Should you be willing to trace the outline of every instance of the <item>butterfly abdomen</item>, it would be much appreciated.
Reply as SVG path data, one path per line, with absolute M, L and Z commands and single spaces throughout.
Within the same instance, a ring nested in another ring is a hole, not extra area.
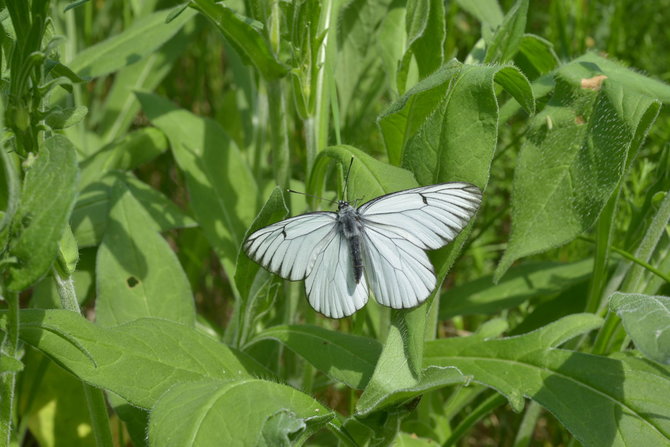
M 338 212 L 338 219 L 339 229 L 348 242 L 352 259 L 354 277 L 356 282 L 359 283 L 363 273 L 363 263 L 361 249 L 361 224 L 355 209 L 346 202 L 340 202 Z

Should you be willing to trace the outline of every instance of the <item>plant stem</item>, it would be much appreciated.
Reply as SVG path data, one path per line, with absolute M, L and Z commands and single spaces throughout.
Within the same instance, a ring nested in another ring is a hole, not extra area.
M 597 312 L 602 296 L 602 291 L 605 285 L 607 277 L 607 270 L 613 223 L 613 219 L 618 201 L 620 187 L 617 191 L 611 196 L 598 219 L 595 244 L 595 251 L 593 269 L 589 287 L 586 307 L 585 311 L 591 313 Z
M 80 313 L 80 309 L 76 295 L 76 292 L 74 288 L 74 284 L 71 276 L 64 278 L 61 276 L 56 268 L 52 268 L 52 273 L 57 285 L 57 289 L 63 309 L 69 310 L 73 312 Z
M 11 444 L 15 397 L 16 371 L 10 371 L 0 375 L 0 446 L 7 447 Z M 17 292 L 6 292 L 4 298 L 8 304 L 7 319 L 7 325 L 5 329 L 5 336 L 0 347 L 0 356 L 5 356 L 19 361 L 18 355 L 19 333 L 19 297 Z
M 113 447 L 113 442 L 107 409 L 103 391 L 83 382 L 82 383 L 91 421 L 94 436 L 98 447 Z M 57 269 L 53 267 L 52 272 L 57 284 L 57 287 L 61 302 L 63 308 L 72 312 L 81 313 L 73 283 L 72 276 L 62 277 Z
M 540 405 L 535 401 L 531 401 L 525 412 L 517 433 L 514 443 L 514 447 L 527 447 L 531 442 L 533 433 L 542 409 Z

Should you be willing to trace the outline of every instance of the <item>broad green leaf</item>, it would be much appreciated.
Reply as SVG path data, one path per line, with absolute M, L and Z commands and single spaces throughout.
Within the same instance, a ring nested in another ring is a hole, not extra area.
M 198 381 L 209 379 L 228 380 L 250 378 L 252 374 L 266 376 L 270 373 L 241 352 L 236 351 L 184 325 L 162 319 L 144 318 L 112 328 L 104 328 L 92 323 L 77 313 L 65 310 L 30 310 L 21 310 L 20 340 L 33 346 L 82 380 L 94 386 L 106 389 L 122 397 L 135 406 L 150 410 L 161 395 L 178 383 Z M 6 323 L 7 314 L 3 311 L 0 315 L 0 327 Z
M 382 347 L 378 341 L 371 338 L 342 333 L 315 326 L 305 325 L 288 325 L 284 326 L 276 326 L 263 331 L 253 340 L 255 342 L 267 339 L 275 339 L 305 359 L 318 369 L 333 379 L 356 389 L 361 389 L 365 387 L 371 377 Z
M 8 247 L 8 257 L 15 257 L 15 263 L 11 264 L 7 270 L 9 276 L 7 286 L 10 290 L 20 291 L 30 286 L 47 272 L 55 258 L 59 241 L 68 224 L 69 217 L 75 202 L 78 173 L 75 148 L 65 137 L 57 135 L 45 140 L 36 158 L 25 175 L 19 204 L 10 224 Z
M 534 80 L 540 76 L 548 73 L 555 69 L 559 64 L 559 59 L 553 49 L 553 45 L 548 41 L 540 37 L 533 34 L 525 34 L 520 42 L 518 51 L 514 59 L 515 64 L 530 80 Z
M 112 204 L 109 214 L 109 219 L 102 242 L 97 252 L 96 271 L 96 322 L 104 327 L 114 326 L 144 317 L 164 318 L 193 328 L 195 321 L 194 300 L 188 280 L 174 252 L 159 233 L 159 229 L 127 188 L 123 176 L 119 176 L 112 189 Z
M 587 80 L 599 75 L 605 75 L 609 80 L 621 85 L 627 90 L 632 90 L 637 94 L 646 96 L 657 99 L 665 103 L 670 103 L 670 85 L 644 75 L 615 61 L 607 59 L 593 52 L 589 52 L 584 55 L 561 67 L 560 70 L 561 75 L 573 85 L 580 85 L 583 80 Z
M 105 232 L 108 221 L 108 217 L 111 200 L 111 187 L 117 175 L 106 175 L 99 181 L 89 184 L 80 194 L 72 214 L 71 223 L 74 234 L 80 248 L 99 245 Z M 125 181 L 130 191 L 141 204 L 161 231 L 166 231 L 170 229 L 190 227 L 197 225 L 193 219 L 186 215 L 173 203 L 161 193 L 137 179 L 130 174 L 125 174 Z
M 272 80 L 284 76 L 287 72 L 287 67 L 278 60 L 265 37 L 264 28 L 261 23 L 239 14 L 221 3 L 215 3 L 211 0 L 191 0 L 190 6 L 197 10 L 214 23 L 214 24 L 247 64 L 254 65 L 265 79 Z
M 517 52 L 522 41 L 526 25 L 529 0 L 517 0 L 511 9 L 505 16 L 501 25 L 495 32 L 491 39 L 487 39 L 487 44 L 486 55 L 484 61 L 486 63 L 505 63 L 510 61 Z
M 602 86 L 581 83 L 577 87 L 558 76 L 554 95 L 542 112 L 531 121 L 529 132 L 520 152 L 516 166 L 512 198 L 512 229 L 507 249 L 495 272 L 495 280 L 499 279 L 515 260 L 567 243 L 592 226 L 626 171 L 626 167 L 655 119 L 660 106 L 658 101 L 614 81 L 607 80 Z M 603 78 L 590 78 L 589 82 L 602 82 Z
M 412 170 L 420 184 L 431 184 L 447 181 L 466 180 L 482 187 L 487 183 L 490 164 L 497 140 L 498 118 L 498 105 L 493 84 L 498 83 L 531 113 L 534 109 L 533 95 L 529 83 L 516 68 L 509 66 L 464 65 L 453 59 L 433 74 L 416 85 L 387 109 L 378 120 L 390 162 Z
M 147 127 L 129 133 L 121 139 L 105 146 L 80 163 L 81 175 L 79 186 L 81 191 L 93 182 L 99 180 L 108 172 L 115 169 L 124 170 L 131 170 L 153 159 L 168 149 L 166 136 L 158 129 Z
M 449 290 L 441 296 L 440 313 L 440 320 L 446 320 L 458 315 L 483 314 L 492 314 L 508 308 L 514 307 L 534 297 L 558 293 L 577 283 L 587 280 L 592 272 L 592 258 L 572 263 L 544 262 L 530 262 L 512 267 L 499 283 L 494 284 L 492 275 L 487 275 Z
M 321 195 L 327 169 L 331 162 L 338 162 L 345 174 L 353 158 L 348 186 L 348 197 L 341 199 L 353 201 L 358 199 L 362 203 L 385 194 L 418 186 L 412 175 L 409 171 L 383 163 L 373 158 L 362 151 L 352 146 L 339 145 L 327 148 L 318 154 L 309 182 L 308 191 L 317 196 Z
M 228 381 L 206 381 L 180 384 L 172 388 L 160 398 L 151 413 L 148 431 L 149 445 L 157 447 L 171 445 L 221 446 L 224 439 L 234 441 L 234 445 L 246 446 L 269 445 L 286 445 L 281 443 L 269 443 L 272 439 L 276 442 L 282 427 L 276 424 L 275 417 L 282 413 L 290 413 L 292 417 L 302 420 L 303 424 L 293 433 L 288 434 L 292 440 L 305 439 L 333 418 L 333 413 L 310 396 L 288 386 L 268 381 L 248 378 Z
M 154 125 L 160 129 L 168 136 L 173 154 L 180 168 L 184 173 L 189 191 L 193 213 L 222 262 L 226 272 L 230 278 L 234 277 L 236 259 L 245 233 L 255 217 L 258 200 L 258 190 L 252 174 L 244 158 L 235 144 L 215 121 L 197 116 L 185 110 L 180 109 L 166 99 L 148 93 L 137 93 L 138 97 L 145 112 Z
M 122 68 L 137 62 L 153 53 L 162 45 L 175 35 L 187 21 L 191 20 L 196 13 L 190 10 L 186 11 L 167 25 L 165 21 L 171 10 L 168 9 L 154 13 L 139 19 L 121 33 L 79 52 L 68 65 L 72 71 L 83 77 L 94 78 L 118 71 Z
M 637 347 L 645 356 L 659 363 L 670 364 L 670 298 L 663 296 L 656 296 L 615 292 L 610 298 L 609 303 L 610 309 L 620 317 L 627 332 Z
M 670 441 L 670 421 L 667 417 L 667 403 L 670 398 L 670 376 L 664 367 L 653 368 L 634 358 L 610 358 L 575 352 L 558 348 L 564 342 L 599 326 L 602 320 L 590 314 L 577 314 L 562 319 L 541 329 L 521 336 L 492 340 L 473 337 L 442 339 L 426 343 L 425 365 L 455 366 L 466 375 L 472 375 L 474 381 L 489 386 L 506 396 L 516 411 L 523 409 L 524 397 L 534 400 L 548 410 L 585 446 L 667 445 Z

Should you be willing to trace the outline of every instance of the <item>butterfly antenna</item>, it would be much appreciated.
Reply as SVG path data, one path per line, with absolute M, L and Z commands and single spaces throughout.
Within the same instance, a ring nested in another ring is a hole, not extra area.
M 319 200 L 327 201 L 332 204 L 333 203 L 337 201 L 337 199 L 332 200 L 323 198 L 315 195 L 290 189 L 286 189 L 287 192 L 292 193 L 303 195 L 315 198 Z
M 345 177 L 345 182 L 342 195 L 344 200 L 347 200 L 347 195 L 346 195 L 348 188 L 348 184 L 349 176 L 354 159 L 353 155 L 352 157 Z

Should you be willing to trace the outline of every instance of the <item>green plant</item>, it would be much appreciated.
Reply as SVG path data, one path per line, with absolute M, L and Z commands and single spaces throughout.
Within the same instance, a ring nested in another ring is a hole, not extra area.
M 0 1 L 2 107 L 1 256 L 0 445 L 219 445 L 230 439 L 241 445 L 529 445 L 533 439 L 552 445 L 665 445 L 670 443 L 669 306 L 670 120 L 661 105 L 670 101 L 670 86 L 626 66 L 629 62 L 664 80 L 670 79 L 668 61 L 654 52 L 669 43 L 667 2 L 553 2 L 530 6 L 528 0 L 498 1 L 250 1 L 192 0 L 180 6 L 168 1 L 113 2 Z M 349 319 L 322 319 L 307 305 L 302 284 L 280 281 L 239 251 L 250 230 L 323 205 L 319 201 L 284 192 L 290 188 L 331 199 L 342 190 L 343 170 L 354 156 L 348 193 L 364 200 L 412 186 L 466 180 L 486 191 L 478 216 L 453 243 L 430 254 L 440 285 L 424 306 L 398 312 L 370 303 Z

